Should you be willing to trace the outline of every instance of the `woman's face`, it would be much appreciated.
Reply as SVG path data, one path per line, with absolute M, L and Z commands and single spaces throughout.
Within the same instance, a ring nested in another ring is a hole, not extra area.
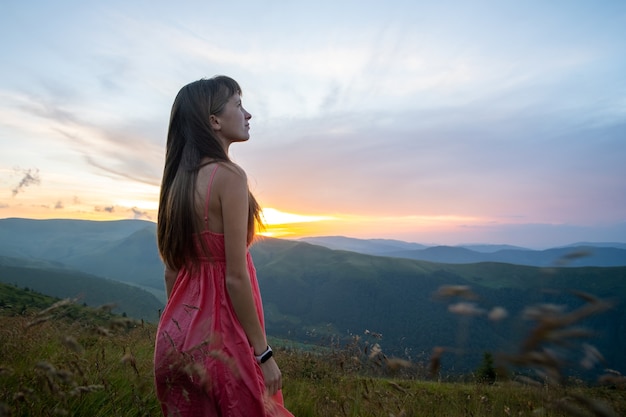
M 218 136 L 223 140 L 229 143 L 245 141 L 249 140 L 249 121 L 252 116 L 242 106 L 241 96 L 236 92 L 228 101 L 224 107 L 223 111 L 218 115 L 211 115 L 213 128 Z

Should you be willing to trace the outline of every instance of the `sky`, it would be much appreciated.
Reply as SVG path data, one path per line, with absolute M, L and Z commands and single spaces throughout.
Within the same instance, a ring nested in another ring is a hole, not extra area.
M 579 242 L 626 242 L 626 2 L 622 1 L 339 1 L 121 1 L 41 1 L 2 0 L 0 10 L 0 218 L 70 218 L 104 220 L 135 218 L 155 221 L 169 114 L 174 97 L 184 84 L 221 73 L 233 77 L 242 86 L 244 107 L 252 114 L 250 141 L 231 146 L 231 158 L 247 171 L 251 189 L 264 208 L 268 235 L 290 238 L 337 235 L 364 238 L 396 239 L 427 244 L 492 243 L 544 248 Z

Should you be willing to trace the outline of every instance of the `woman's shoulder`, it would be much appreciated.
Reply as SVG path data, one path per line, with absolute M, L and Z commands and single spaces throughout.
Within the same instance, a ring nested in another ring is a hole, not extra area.
M 217 175 L 219 172 L 221 176 L 225 176 L 227 177 L 231 176 L 243 178 L 247 178 L 245 171 L 238 165 L 230 161 L 225 161 L 207 160 L 202 163 L 199 170 L 199 175 L 212 175 L 213 171 Z
M 200 182 L 205 183 L 211 182 L 216 189 L 225 189 L 227 190 L 232 188 L 247 187 L 247 176 L 245 172 L 241 167 L 234 163 L 229 161 L 213 161 L 202 166 L 199 172 L 199 176 L 203 178 Z
M 231 175 L 245 179 L 247 178 L 245 171 L 238 165 L 232 162 L 228 161 L 226 162 L 220 162 L 219 165 L 221 170 L 222 167 L 227 174 L 227 175 Z

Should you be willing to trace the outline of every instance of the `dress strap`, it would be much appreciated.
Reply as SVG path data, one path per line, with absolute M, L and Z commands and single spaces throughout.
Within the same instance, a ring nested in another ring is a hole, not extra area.
M 217 164 L 212 172 L 208 185 L 207 189 L 205 205 L 204 214 L 204 219 L 206 228 L 208 231 L 208 220 L 209 202 L 211 189 L 215 174 L 219 166 L 219 164 Z

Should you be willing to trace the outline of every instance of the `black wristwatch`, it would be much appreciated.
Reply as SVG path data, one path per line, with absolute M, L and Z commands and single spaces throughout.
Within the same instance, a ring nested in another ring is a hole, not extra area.
M 266 350 L 258 356 L 256 354 L 255 357 L 257 363 L 262 364 L 266 362 L 268 360 L 273 356 L 273 352 L 270 346 L 268 345 Z

